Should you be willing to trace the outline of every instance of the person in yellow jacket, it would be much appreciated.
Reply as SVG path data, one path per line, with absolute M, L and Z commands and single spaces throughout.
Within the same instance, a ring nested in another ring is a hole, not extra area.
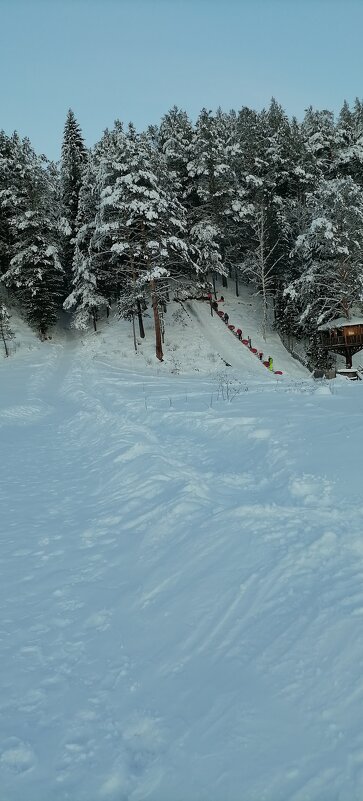
M 273 358 L 270 356 L 268 359 L 268 369 L 271 371 L 273 371 Z

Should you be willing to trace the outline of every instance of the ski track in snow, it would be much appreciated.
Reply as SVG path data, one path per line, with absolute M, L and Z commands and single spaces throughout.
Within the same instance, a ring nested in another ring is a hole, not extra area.
M 275 381 L 244 348 L 233 367 L 243 367 L 246 385 L 230 404 L 221 399 L 217 378 L 137 374 L 92 357 L 71 342 L 50 345 L 11 364 L 0 394 L 0 418 L 3 458 L 1 463 L 0 712 L 0 786 L 5 801 L 110 801 L 202 801 L 246 799 L 253 801 L 361 801 L 363 790 L 363 628 L 363 556 L 360 487 L 362 388 L 343 381 L 331 395 L 312 382 Z M 235 357 L 237 345 L 226 329 L 221 358 Z M 210 338 L 207 321 L 199 320 Z

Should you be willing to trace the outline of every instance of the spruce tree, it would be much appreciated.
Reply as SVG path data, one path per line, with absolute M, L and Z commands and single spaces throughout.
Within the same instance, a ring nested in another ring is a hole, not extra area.
M 219 272 L 222 276 L 223 285 L 226 286 L 225 250 L 224 225 L 226 210 L 230 202 L 230 197 L 233 181 L 231 174 L 231 166 L 227 153 L 227 141 L 228 137 L 226 119 L 220 111 L 215 117 L 210 111 L 203 109 L 198 118 L 192 144 L 192 156 L 188 166 L 188 172 L 193 181 L 193 191 L 194 203 L 189 215 L 192 242 L 195 238 L 195 231 L 199 231 L 201 226 L 206 226 L 213 235 L 211 239 L 211 268 L 214 277 L 215 272 Z M 216 246 L 219 250 L 219 257 L 216 259 Z M 204 251 L 208 239 L 204 240 Z M 200 266 L 204 263 L 202 259 Z
M 146 135 L 138 135 L 131 124 L 126 136 L 119 130 L 119 159 L 113 162 L 111 172 L 106 165 L 105 177 L 107 182 L 102 184 L 99 217 L 93 239 L 93 247 L 103 253 L 110 253 L 112 268 L 117 278 L 119 311 L 129 316 L 132 309 L 135 316 L 139 314 L 140 304 L 146 296 L 150 297 L 154 317 L 157 359 L 163 359 L 161 315 L 167 292 L 168 279 L 174 277 L 180 263 L 185 263 L 188 250 L 185 240 L 186 226 L 185 211 L 171 191 L 163 160 Z
M 28 320 L 39 332 L 42 338 L 46 337 L 48 329 L 56 321 L 62 293 L 63 271 L 59 256 L 59 213 L 54 182 L 54 171 L 51 165 L 45 163 L 44 159 L 36 156 L 27 139 L 21 140 L 14 136 L 13 141 L 16 152 L 16 160 L 13 178 L 12 197 L 13 205 L 10 220 L 11 235 L 13 244 L 9 268 L 2 277 L 4 284 L 13 292 L 22 305 Z
M 62 212 L 67 225 L 63 238 L 62 255 L 62 263 L 64 268 L 65 282 L 65 292 L 69 291 L 71 284 L 72 267 L 75 248 L 75 240 L 77 229 L 77 221 L 79 196 L 82 180 L 82 175 L 87 156 L 87 152 L 80 127 L 76 119 L 73 111 L 69 109 L 65 123 L 62 147 L 61 168 L 61 190 Z
M 64 310 L 74 310 L 74 326 L 79 329 L 85 329 L 91 320 L 95 332 L 97 329 L 97 323 L 100 307 L 108 308 L 108 301 L 102 293 L 99 285 L 100 281 L 95 268 L 95 261 L 92 257 L 91 241 L 95 230 L 98 205 L 97 180 L 97 152 L 89 155 L 88 162 L 83 172 L 82 183 L 80 191 L 77 220 L 77 230 L 72 270 L 71 292 L 63 304 Z
M 193 190 L 193 183 L 190 175 L 188 171 L 188 165 L 192 157 L 193 127 L 185 111 L 183 111 L 174 106 L 162 119 L 158 133 L 158 148 L 164 157 L 167 170 L 177 198 L 186 208 L 190 208 L 193 204 L 192 192 Z
M 13 179 L 15 167 L 16 154 L 14 151 L 14 138 L 7 137 L 2 130 L 0 133 L 0 275 L 4 273 L 8 269 L 12 255 L 12 248 L 13 244 L 12 240 L 10 220 L 14 206 L 14 194 Z
M 316 329 L 321 323 L 343 317 L 348 320 L 362 295 L 363 285 L 363 275 L 361 254 L 363 250 L 363 193 L 360 187 L 350 178 L 321 181 L 316 192 L 307 196 L 307 207 L 310 219 L 305 231 L 297 239 L 294 251 L 301 256 L 302 273 L 284 292 L 292 298 L 299 298 L 302 309 L 300 324 L 314 342 Z

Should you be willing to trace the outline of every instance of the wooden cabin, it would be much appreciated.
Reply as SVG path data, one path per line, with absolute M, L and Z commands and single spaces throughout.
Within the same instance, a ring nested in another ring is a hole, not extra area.
M 363 317 L 352 317 L 350 321 L 345 318 L 339 318 L 324 324 L 319 327 L 320 338 L 322 347 L 328 352 L 336 353 L 345 356 L 347 369 L 352 369 L 352 359 L 353 355 L 363 349 Z

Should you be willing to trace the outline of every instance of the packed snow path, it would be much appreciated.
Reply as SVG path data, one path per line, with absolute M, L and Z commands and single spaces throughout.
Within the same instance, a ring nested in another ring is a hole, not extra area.
M 328 387 L 310 381 L 269 380 L 266 369 L 256 379 L 242 382 L 231 404 L 222 400 L 223 378 L 208 379 L 129 372 L 90 356 L 86 347 L 46 344 L 38 351 L 0 364 L 1 492 L 1 546 L 0 775 L 1 797 L 9 801 L 143 801 L 235 801 L 242 798 L 251 801 L 361 801 L 363 790 L 363 628 L 363 561 L 360 465 L 363 439 L 362 386 L 341 380 Z

